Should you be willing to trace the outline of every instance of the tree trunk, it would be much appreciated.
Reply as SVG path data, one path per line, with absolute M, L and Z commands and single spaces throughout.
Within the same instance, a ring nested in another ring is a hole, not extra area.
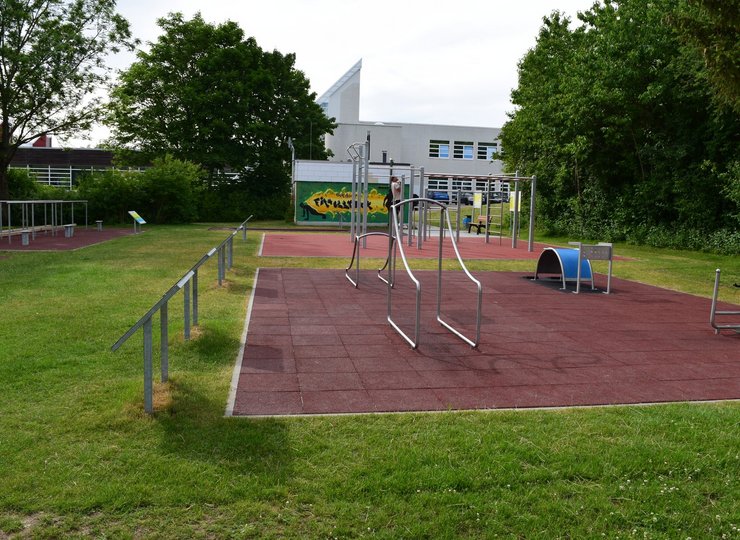
M 8 200 L 10 197 L 9 193 L 8 170 L 11 160 L 16 150 L 10 146 L 10 137 L 9 126 L 7 120 L 3 120 L 2 125 L 0 125 L 0 200 Z

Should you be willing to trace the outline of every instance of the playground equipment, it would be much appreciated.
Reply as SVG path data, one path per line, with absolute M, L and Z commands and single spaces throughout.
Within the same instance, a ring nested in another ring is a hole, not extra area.
M 360 268 L 360 241 L 369 236 L 382 236 L 390 239 L 391 243 L 395 240 L 390 233 L 382 232 L 371 232 L 360 235 L 356 235 L 355 239 L 352 258 L 349 265 L 345 270 L 345 276 L 355 288 L 359 288 Z M 378 270 L 378 278 L 385 283 L 389 283 L 380 273 L 388 266 L 389 258 L 386 258 L 385 264 Z M 353 279 L 350 275 L 350 271 L 354 265 L 355 267 L 355 278 Z
M 449 217 L 447 205 L 431 199 L 423 198 L 421 199 L 408 199 L 392 204 L 392 232 L 389 236 L 389 253 L 387 263 L 389 275 L 387 282 L 387 321 L 407 342 L 414 350 L 418 347 L 420 339 L 421 285 L 409 266 L 403 242 L 393 240 L 401 237 L 401 227 L 396 210 L 412 205 L 415 201 L 422 205 L 437 205 L 440 209 L 440 220 L 439 243 L 437 277 L 437 293 L 436 318 L 439 323 L 458 337 L 473 347 L 477 347 L 480 340 L 480 332 L 482 301 L 482 284 L 470 274 L 461 257 L 455 241 Z M 457 259 L 466 275 L 477 286 L 476 319 L 476 331 L 474 339 L 467 337 L 442 318 L 441 310 L 442 288 L 442 250 L 445 226 Z M 416 291 L 414 333 L 413 339 L 407 335 L 393 319 L 392 301 L 395 282 L 396 250 L 400 252 L 402 261 L 407 274 L 414 284 Z
M 66 235 L 70 235 L 70 225 L 75 224 L 75 205 L 84 204 L 85 228 L 88 224 L 88 211 L 87 200 L 2 200 L 0 204 L 0 236 L 7 235 L 9 244 L 12 244 L 12 237 L 20 234 L 23 245 L 28 245 L 29 239 L 34 240 L 37 233 L 42 232 L 46 233 L 50 232 L 55 237 L 58 231 L 64 230 Z M 14 213 L 18 220 L 15 229 L 13 225 Z M 3 222 L 8 225 L 4 228 Z
M 562 290 L 566 290 L 568 281 L 576 281 L 576 294 L 580 293 L 581 280 L 591 281 L 591 290 L 595 289 L 591 260 L 607 260 L 609 263 L 606 294 L 610 294 L 610 289 L 612 270 L 612 243 L 585 244 L 580 242 L 568 242 L 577 248 L 544 248 L 538 260 L 534 280 L 538 280 L 541 274 L 558 274 L 562 280 Z
M 740 311 L 728 310 L 717 311 L 717 305 L 721 271 L 718 267 L 715 272 L 715 280 L 712 299 L 710 315 L 710 325 L 715 329 L 715 334 L 719 334 L 721 330 L 728 329 L 740 334 L 740 322 L 718 324 L 716 321 L 716 316 L 740 316 Z

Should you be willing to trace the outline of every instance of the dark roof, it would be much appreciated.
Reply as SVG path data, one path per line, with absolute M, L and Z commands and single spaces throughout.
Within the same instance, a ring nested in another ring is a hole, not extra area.
M 112 167 L 113 152 L 107 150 L 93 149 L 73 149 L 53 148 L 19 147 L 10 165 L 14 167 L 24 167 L 28 165 L 33 167 L 44 166 L 83 168 L 88 167 L 105 168 Z

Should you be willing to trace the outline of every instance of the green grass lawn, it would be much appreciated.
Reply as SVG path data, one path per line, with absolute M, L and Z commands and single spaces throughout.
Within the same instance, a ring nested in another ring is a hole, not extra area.
M 460 412 L 265 419 L 224 418 L 224 411 L 255 269 L 259 266 L 345 267 L 347 259 L 257 259 L 258 233 L 252 230 L 246 245 L 236 236 L 233 267 L 223 288 L 217 286 L 215 260 L 200 271 L 200 325 L 188 343 L 182 339 L 182 294 L 170 301 L 170 383 L 155 385 L 155 415 L 143 414 L 142 336 L 140 331 L 115 354 L 109 348 L 202 255 L 225 238 L 228 232 L 195 225 L 175 227 L 146 226 L 146 233 L 67 253 L 0 253 L 0 538 L 358 538 L 740 538 L 740 405 L 736 402 L 555 410 Z M 632 260 L 615 262 L 614 275 L 710 297 L 716 266 L 724 269 L 721 299 L 740 304 L 740 263 L 734 258 L 617 245 L 616 253 Z M 533 270 L 533 261 L 471 262 L 473 270 Z M 420 269 L 434 262 L 414 261 Z

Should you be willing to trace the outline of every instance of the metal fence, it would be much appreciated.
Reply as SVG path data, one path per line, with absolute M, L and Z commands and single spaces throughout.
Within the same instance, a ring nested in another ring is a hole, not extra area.
M 160 348 L 161 382 L 166 382 L 168 378 L 169 365 L 168 348 L 168 301 L 183 289 L 184 315 L 184 337 L 186 341 L 190 339 L 191 325 L 198 325 L 198 272 L 201 267 L 216 254 L 218 263 L 218 285 L 222 285 L 227 269 L 231 269 L 233 262 L 233 238 L 242 230 L 243 240 L 247 240 L 247 223 L 253 216 L 249 216 L 240 226 L 217 246 L 211 249 L 178 280 L 127 332 L 122 335 L 112 347 L 112 351 L 118 350 L 138 329 L 143 327 L 144 337 L 143 351 L 144 363 L 144 406 L 147 413 L 153 413 L 153 352 L 152 319 L 158 311 L 160 315 Z
M 9 167 L 12 169 L 23 170 L 35 177 L 38 183 L 65 189 L 71 190 L 73 186 L 79 183 L 79 179 L 86 174 L 90 174 L 98 172 L 103 172 L 112 170 L 142 172 L 150 167 L 113 168 L 109 167 L 75 167 L 71 166 L 67 167 L 51 166 L 32 166 L 28 165 L 24 167 Z M 239 178 L 238 172 L 228 171 L 224 171 L 219 174 L 226 182 L 232 181 Z

